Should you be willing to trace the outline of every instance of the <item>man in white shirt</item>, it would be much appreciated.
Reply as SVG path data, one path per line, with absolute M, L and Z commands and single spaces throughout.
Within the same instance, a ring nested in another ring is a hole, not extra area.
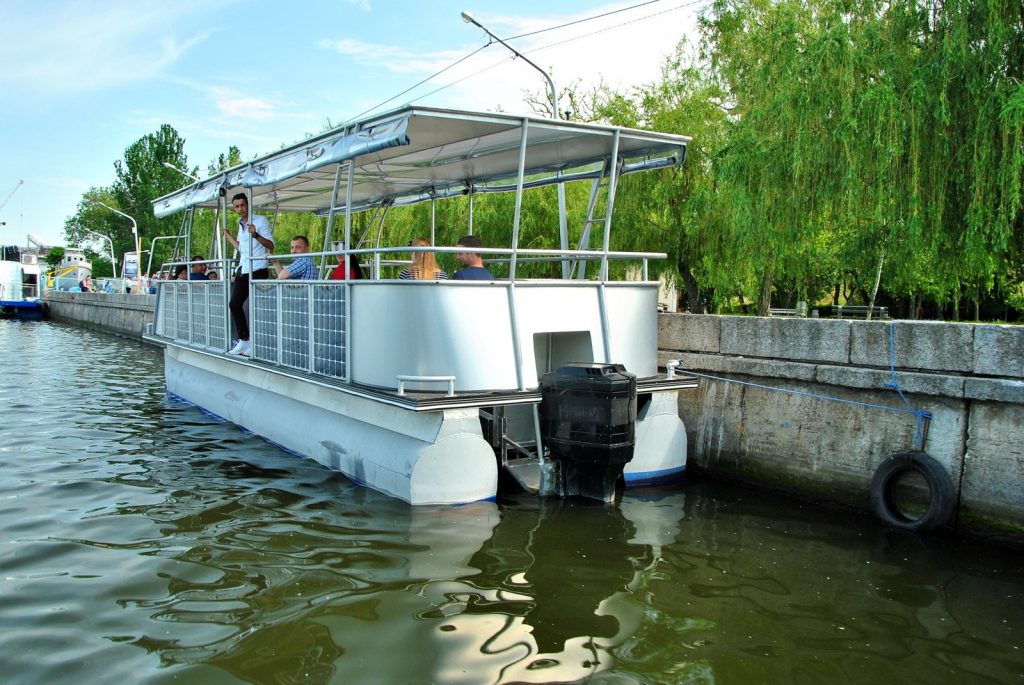
M 247 356 L 251 353 L 250 332 L 244 306 L 249 296 L 249 279 L 266 279 L 270 276 L 266 258 L 274 248 L 273 234 L 266 217 L 250 214 L 246 193 L 238 193 L 232 199 L 233 210 L 239 215 L 237 239 L 225 231 L 225 237 L 238 251 L 240 258 L 240 272 L 233 282 L 229 307 L 238 337 L 238 342 L 227 353 Z

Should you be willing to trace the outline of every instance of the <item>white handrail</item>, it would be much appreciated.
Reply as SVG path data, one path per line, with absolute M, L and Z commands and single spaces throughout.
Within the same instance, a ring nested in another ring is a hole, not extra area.
M 406 395 L 404 386 L 405 382 L 421 382 L 425 383 L 440 382 L 448 382 L 448 388 L 447 396 L 451 397 L 455 396 L 454 387 L 456 377 L 454 375 L 450 376 L 427 376 L 405 375 L 397 375 L 396 378 L 398 382 L 398 390 L 397 395 L 402 396 Z

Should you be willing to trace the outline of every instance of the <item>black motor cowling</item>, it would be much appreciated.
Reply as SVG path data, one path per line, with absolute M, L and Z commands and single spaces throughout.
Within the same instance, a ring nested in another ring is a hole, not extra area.
M 559 488 L 562 495 L 581 496 L 608 502 L 615 501 L 616 486 L 625 465 L 632 459 L 635 440 L 635 426 L 637 410 L 636 377 L 619 364 L 585 363 L 571 363 L 544 375 L 541 381 L 542 401 L 540 409 L 542 441 L 559 465 Z

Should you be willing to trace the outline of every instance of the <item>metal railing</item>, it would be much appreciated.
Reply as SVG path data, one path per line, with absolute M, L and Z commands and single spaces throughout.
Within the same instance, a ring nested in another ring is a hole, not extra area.
M 180 342 L 215 351 L 225 351 L 228 339 L 225 283 L 216 281 L 168 281 L 159 283 L 155 334 Z
M 308 280 L 250 280 L 249 318 L 252 346 L 250 359 L 346 381 L 350 380 L 349 337 L 349 289 L 354 281 Z M 230 347 L 231 320 L 228 314 L 228 281 L 173 280 L 159 282 L 155 329 L 157 335 L 188 345 L 222 353 Z M 665 257 L 663 253 L 621 253 L 579 250 L 521 250 L 519 260 L 556 261 L 568 258 L 580 260 L 636 260 L 641 262 L 640 276 L 647 279 L 647 260 Z M 406 247 L 361 249 L 307 254 L 311 257 L 327 257 L 342 254 L 372 259 L 369 280 L 378 280 L 384 259 L 395 253 L 420 251 L 457 252 L 465 248 Z M 517 281 L 513 278 L 498 278 L 509 291 L 508 302 L 516 352 L 517 374 L 520 365 L 513 289 Z M 512 258 L 512 250 L 476 248 L 491 263 L 500 264 Z M 602 326 L 607 328 L 602 281 L 597 281 L 601 291 Z M 578 286 L 580 281 L 568 281 Z M 608 332 L 603 332 L 607 344 Z M 406 379 L 420 381 L 425 378 Z

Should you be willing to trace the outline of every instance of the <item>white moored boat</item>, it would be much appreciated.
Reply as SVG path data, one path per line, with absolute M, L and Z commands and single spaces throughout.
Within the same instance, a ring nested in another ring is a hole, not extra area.
M 610 413 L 629 414 L 629 460 L 595 476 L 598 485 L 622 476 L 626 486 L 661 483 L 681 477 L 686 463 L 685 431 L 677 412 L 677 390 L 696 386 L 696 380 L 659 371 L 657 356 L 657 281 L 648 280 L 647 262 L 665 254 L 610 252 L 611 213 L 620 176 L 682 164 L 688 137 L 522 116 L 410 107 L 344 126 L 195 183 L 153 202 L 157 217 L 182 212 L 183 254 L 191 254 L 190 235 L 195 207 L 216 208 L 218 222 L 225 222 L 225 199 L 246 191 L 256 212 L 315 212 L 327 218 L 324 250 L 313 255 L 333 263 L 332 242 L 341 239 L 368 274 L 360 280 L 252 281 L 250 297 L 251 358 L 226 355 L 232 340 L 226 281 L 170 281 L 159 284 L 155 326 L 147 338 L 164 346 L 167 391 L 372 488 L 415 504 L 462 503 L 495 497 L 502 466 L 526 488 L 545 494 L 595 494 L 565 483 L 567 468 L 556 466 L 579 408 L 555 409 L 545 397 L 543 376 L 568 364 L 581 376 L 636 377 L 632 403 Z M 452 247 L 413 248 L 386 244 L 385 218 L 392 207 L 458 197 L 468 204 L 467 233 L 472 233 L 474 196 L 494 192 L 514 192 L 510 245 L 477 250 L 501 277 L 491 281 L 396 281 L 393 260 L 418 249 L 452 253 L 466 251 Z M 564 208 L 560 208 L 560 250 L 525 250 L 519 243 L 522 194 L 544 185 L 590 182 L 591 198 L 577 247 L 569 248 Z M 521 278 L 522 265 L 528 261 L 557 263 L 561 278 Z M 608 262 L 626 259 L 642 280 L 610 281 Z M 353 213 L 373 212 L 362 236 L 353 235 Z M 230 274 L 227 259 L 217 268 Z M 589 454 L 575 461 L 590 464 Z

